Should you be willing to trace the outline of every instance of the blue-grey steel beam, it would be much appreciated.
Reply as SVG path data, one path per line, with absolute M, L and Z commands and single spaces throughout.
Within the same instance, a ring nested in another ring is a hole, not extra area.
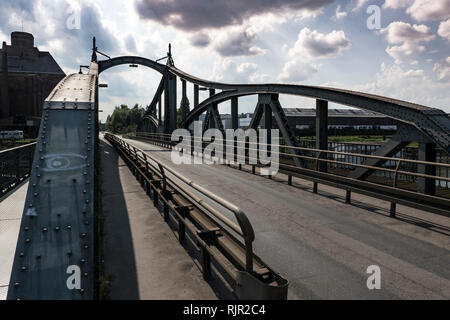
M 324 150 L 328 150 L 328 101 L 321 100 L 316 98 L 316 149 Z M 326 172 L 327 170 L 327 162 L 319 162 L 318 167 L 319 171 Z M 319 158 L 326 158 L 326 156 L 322 156 Z
M 93 252 L 94 236 L 94 159 L 96 128 L 97 76 L 97 64 L 92 62 L 88 74 L 73 74 L 66 77 L 57 85 L 44 103 L 42 119 L 26 199 L 11 276 L 7 299 L 92 299 L 94 282 L 94 256 Z
M 436 144 L 423 142 L 419 143 L 418 154 L 418 160 L 423 161 L 432 162 L 436 162 Z M 424 193 L 430 195 L 434 195 L 436 188 L 436 182 L 434 179 L 430 179 L 421 177 L 417 177 L 417 192 Z M 419 164 L 418 167 L 418 173 L 434 176 L 436 175 L 436 167 L 432 166 Z
M 233 130 L 235 130 L 239 128 L 238 109 L 238 97 L 235 97 L 231 98 L 231 126 Z

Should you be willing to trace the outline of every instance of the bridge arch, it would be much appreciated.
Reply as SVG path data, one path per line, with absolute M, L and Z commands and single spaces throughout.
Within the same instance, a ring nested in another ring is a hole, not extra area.
M 159 63 L 153 60 L 141 57 L 135 56 L 122 56 L 106 60 L 102 60 L 98 62 L 98 74 L 106 70 L 115 66 L 127 64 L 135 64 L 145 66 L 157 71 L 162 74 L 166 74 L 167 70 L 167 66 Z
M 361 109 L 369 110 L 382 114 L 413 126 L 430 138 L 448 152 L 450 152 L 450 120 L 446 113 L 441 110 L 399 100 L 353 91 L 324 87 L 297 85 L 269 84 L 262 85 L 234 85 L 234 90 L 226 90 L 216 94 L 208 98 L 202 102 L 188 114 L 186 118 L 180 125 L 187 128 L 200 114 L 206 111 L 211 104 L 224 102 L 234 97 L 239 97 L 260 94 L 288 94 L 323 100 Z

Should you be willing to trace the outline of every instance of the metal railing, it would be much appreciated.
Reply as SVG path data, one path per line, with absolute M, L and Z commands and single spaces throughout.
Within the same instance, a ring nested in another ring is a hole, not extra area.
M 1 151 L 0 152 L 0 198 L 16 187 L 28 177 L 31 171 L 34 152 L 37 143 L 28 144 Z
M 450 182 L 449 177 L 416 172 L 420 166 L 435 168 L 436 172 L 442 172 L 442 169 L 449 170 L 450 164 L 380 156 L 365 154 L 316 149 L 303 147 L 294 147 L 283 145 L 275 145 L 279 148 L 278 152 L 271 150 L 273 154 L 278 154 L 280 172 L 287 174 L 291 183 L 292 176 L 300 175 L 314 181 L 321 177 L 321 184 L 328 180 L 333 181 L 333 185 L 339 186 L 347 190 L 368 187 L 375 189 L 380 187 L 380 192 L 388 193 L 393 190 L 407 198 L 410 205 L 415 196 L 417 202 L 426 202 L 438 204 L 439 210 L 430 210 L 448 215 L 450 204 L 450 192 L 440 190 L 434 195 L 426 195 L 415 191 L 417 179 L 433 180 L 437 184 Z M 171 134 L 149 133 L 137 133 L 137 137 L 146 139 L 162 146 L 169 147 L 177 145 L 180 141 L 172 141 Z M 217 139 L 214 141 L 225 143 L 235 143 L 236 149 L 245 149 L 246 160 L 251 160 L 249 151 L 258 151 L 259 148 L 249 148 L 248 143 L 239 145 L 235 141 L 223 139 Z M 350 174 L 357 168 L 366 169 L 373 173 L 366 180 L 351 179 Z M 191 139 L 192 146 L 200 140 L 203 146 L 212 143 L 199 137 L 186 136 L 181 138 Z M 378 165 L 374 166 L 363 164 L 368 159 L 373 159 L 383 163 L 391 163 L 395 166 Z M 301 168 L 295 165 L 292 160 L 295 157 L 305 161 L 305 167 Z M 328 169 L 325 173 L 319 170 L 319 163 L 326 163 Z M 351 163 L 345 161 L 346 157 L 359 158 L 359 162 Z M 384 172 L 384 179 L 377 178 L 373 172 Z M 259 143 L 258 146 L 265 146 L 270 150 L 274 145 Z M 401 202 L 399 197 L 391 198 L 393 203 Z M 252 171 L 255 172 L 255 166 L 263 166 L 257 164 L 252 166 Z M 391 214 L 395 216 L 395 209 L 391 208 Z M 390 199 L 386 195 L 383 199 Z M 447 203 L 447 210 L 443 209 Z M 315 192 L 317 187 L 315 184 Z M 235 155 L 232 155 L 233 160 Z
M 239 271 L 243 271 L 265 283 L 267 292 L 275 289 L 279 292 L 277 297 L 282 299 L 287 292 L 287 281 L 277 274 L 258 257 L 254 254 L 252 244 L 255 238 L 254 230 L 246 214 L 237 206 L 206 189 L 192 180 L 186 177 L 144 151 L 128 143 L 122 139 L 107 132 L 104 137 L 118 149 L 139 180 L 145 184 L 149 195 L 153 194 L 154 204 L 158 206 L 158 197 L 163 201 L 165 219 L 172 210 L 178 222 L 180 239 L 185 239 L 185 228 L 189 229 L 191 235 L 197 243 L 201 245 L 203 251 L 202 255 L 214 256 L 218 254 L 209 248 L 213 245 L 228 258 Z M 189 202 L 189 210 L 185 210 L 187 206 L 172 202 L 176 194 L 180 195 Z M 236 281 L 236 272 L 230 271 L 226 264 L 221 263 L 221 259 L 216 259 L 223 269 Z M 233 214 L 237 223 L 228 218 L 223 212 L 229 212 Z M 208 265 L 203 265 L 204 273 L 211 269 Z M 243 242 L 238 240 L 235 235 L 242 237 Z M 203 226 L 198 230 L 192 226 Z M 199 197 L 194 190 L 204 196 Z M 191 220 L 191 226 L 186 220 Z M 216 239 L 211 241 L 211 236 Z M 268 296 L 274 296 L 270 292 Z M 209 228 L 204 227 L 209 224 Z M 210 234 L 205 238 L 205 234 Z M 218 219 L 222 224 L 218 223 Z

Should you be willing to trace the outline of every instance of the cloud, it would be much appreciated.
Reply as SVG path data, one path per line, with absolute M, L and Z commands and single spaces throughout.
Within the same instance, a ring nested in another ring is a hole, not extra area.
M 297 40 L 294 46 L 290 51 L 290 55 L 306 56 L 310 58 L 322 58 L 335 56 L 340 54 L 351 46 L 350 42 L 346 37 L 346 36 L 343 30 L 338 31 L 334 30 L 327 34 L 321 33 L 315 30 L 311 31 L 309 28 L 305 27 L 300 32 Z
M 256 38 L 256 34 L 255 34 L 248 30 L 244 30 L 240 29 L 230 30 L 228 32 L 224 32 L 220 33 L 215 41 L 213 46 L 216 51 L 221 55 L 226 57 L 229 56 L 241 56 L 262 55 L 266 51 L 252 44 Z
M 305 61 L 300 58 L 293 58 L 287 62 L 284 66 L 282 72 L 278 77 L 279 81 L 286 82 L 294 83 L 303 81 L 309 78 L 314 74 L 318 72 L 318 66 L 310 61 Z
M 264 79 L 266 75 L 260 74 L 258 72 L 258 65 L 254 63 L 250 62 L 245 62 L 238 64 L 231 58 L 227 57 L 222 59 L 217 60 L 214 64 L 213 71 L 212 80 L 231 83 L 238 83 L 259 82 Z
M 424 42 L 428 42 L 436 38 L 435 36 L 429 27 L 422 25 L 411 24 L 399 21 L 391 23 L 385 28 L 380 31 L 382 34 L 386 34 L 386 39 L 389 44 L 400 44 L 393 46 L 387 47 L 386 51 L 390 56 L 394 58 L 396 63 L 399 64 L 403 62 L 408 58 L 425 51 L 425 47 L 420 43 Z
M 125 39 L 125 47 L 128 51 L 132 53 L 136 53 L 137 51 L 136 43 L 134 38 L 133 35 L 129 34 Z
M 350 41 L 346 38 L 345 34 L 342 30 L 338 31 L 334 30 L 327 34 L 321 33 L 315 30 L 312 31 L 305 27 L 299 32 L 297 40 L 292 48 L 289 49 L 287 54 L 289 59 L 284 65 L 282 72 L 278 77 L 279 81 L 296 82 L 300 82 L 306 80 L 314 74 L 318 72 L 319 65 L 315 61 L 319 59 L 329 58 L 337 56 L 351 47 Z
M 211 40 L 211 39 L 207 33 L 200 32 L 193 35 L 189 38 L 190 42 L 193 46 L 200 47 L 206 47 L 210 44 Z
M 385 0 L 385 3 L 383 4 L 383 8 L 388 8 L 397 9 L 406 7 L 410 5 L 415 0 Z
M 445 38 L 450 41 L 450 19 L 441 22 L 438 29 L 438 35 L 444 38 Z
M 442 20 L 450 17 L 450 0 L 386 0 L 383 6 L 385 8 L 391 8 L 395 9 L 402 8 L 407 8 L 405 12 L 416 20 L 419 21 Z
M 42 50 L 50 50 L 56 60 L 63 68 L 72 72 L 77 69 L 77 64 L 87 64 L 90 60 L 90 54 L 92 46 L 92 37 L 96 35 L 98 50 L 111 54 L 120 51 L 120 42 L 116 37 L 101 21 L 101 12 L 99 8 L 95 3 L 85 2 L 76 2 L 73 7 L 79 15 L 81 24 L 79 29 L 71 29 L 67 27 L 67 22 L 72 13 L 68 9 L 72 7 L 72 2 L 66 1 L 53 1 L 49 0 L 33 1 L 17 1 L 3 0 L 0 12 L 0 29 L 13 31 L 21 29 L 21 22 L 24 21 L 24 31 L 32 33 L 34 36 L 36 45 Z
M 438 81 L 446 82 L 450 81 L 450 56 L 445 59 L 443 59 L 436 63 L 433 68 L 433 72 L 435 72 Z
M 341 5 L 338 5 L 336 9 L 335 14 L 336 19 L 341 19 L 347 16 L 347 12 L 343 11 L 340 11 L 341 7 Z
M 356 5 L 352 10 L 352 12 L 354 12 L 359 10 L 370 0 L 358 0 Z
M 375 77 L 373 81 L 365 84 L 353 86 L 353 90 L 371 93 L 403 100 L 428 106 L 443 109 L 449 112 L 450 98 L 447 93 L 448 91 L 448 84 L 434 81 L 431 77 L 427 76 L 424 70 L 420 69 L 404 69 L 398 65 L 387 65 L 382 62 L 380 71 Z
M 155 21 L 165 25 L 169 25 L 187 31 L 196 31 L 208 28 L 217 28 L 234 25 L 240 25 L 249 17 L 269 12 L 276 13 L 286 11 L 301 11 L 314 12 L 319 10 L 326 5 L 331 3 L 335 0 L 249 0 L 245 1 L 239 0 L 215 1 L 183 0 L 141 0 L 135 2 L 135 8 L 141 18 Z

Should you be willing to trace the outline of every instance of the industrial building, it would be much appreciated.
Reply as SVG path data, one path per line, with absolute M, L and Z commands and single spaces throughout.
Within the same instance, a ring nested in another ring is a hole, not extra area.
M 7 45 L 5 40 L 3 43 L 1 52 L 0 71 L 0 130 L 23 130 L 26 136 L 31 137 L 35 137 L 38 131 L 42 109 L 43 102 L 60 80 L 64 78 L 65 74 L 49 52 L 40 51 L 34 44 L 34 38 L 32 34 L 24 32 L 11 32 L 11 45 Z

